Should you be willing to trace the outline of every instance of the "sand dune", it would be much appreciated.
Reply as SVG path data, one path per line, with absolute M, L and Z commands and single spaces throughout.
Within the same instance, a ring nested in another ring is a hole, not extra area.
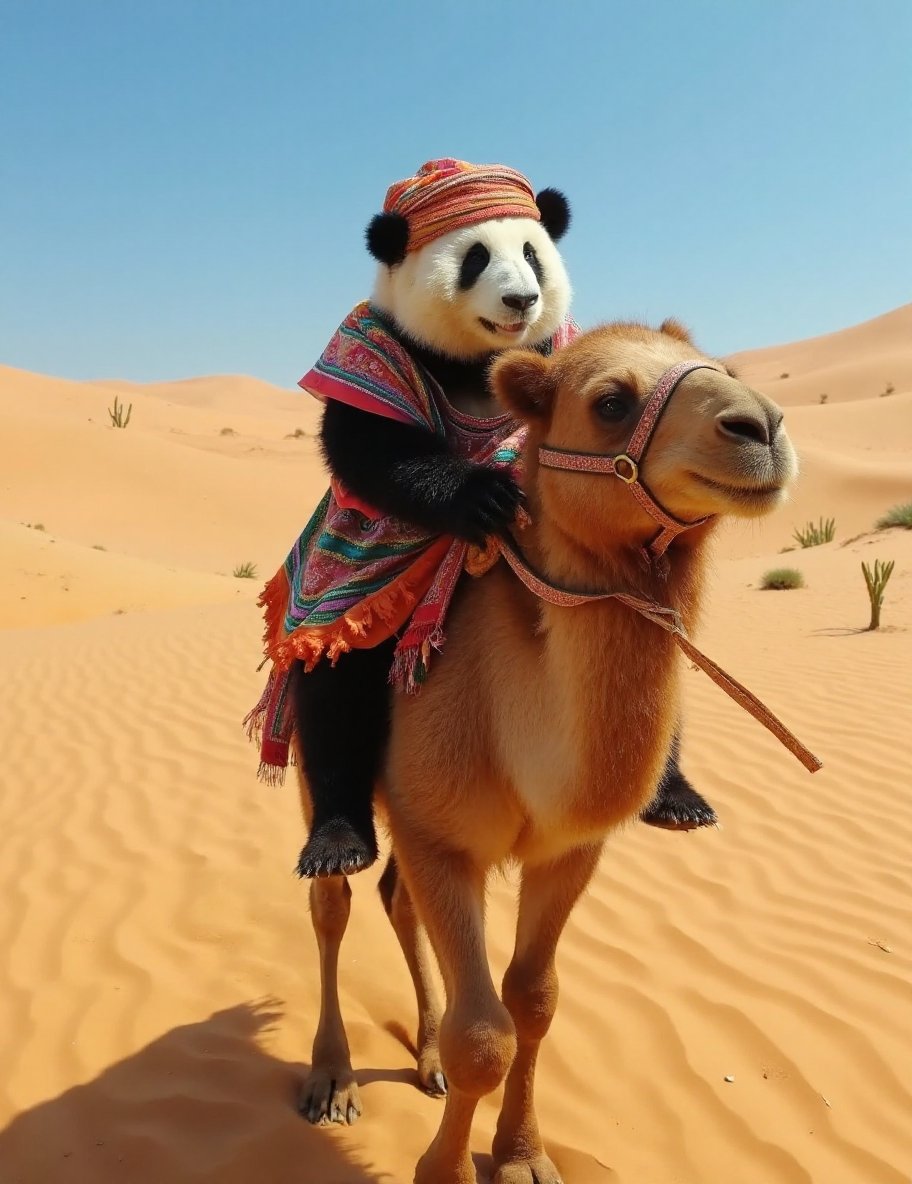
M 133 556 L 112 553 L 98 543 L 90 547 L 50 536 L 40 523 L 35 527 L 0 522 L 0 553 L 3 557 L 4 579 L 0 589 L 0 617 L 4 628 L 31 626 L 60 625 L 97 616 L 198 604 L 210 604 L 250 598 L 249 581 L 222 575 L 169 567 Z
M 0 551 L 7 576 L 0 594 L 0 740 L 5 756 L 0 799 L 0 1017 L 0 1184 L 287 1184 L 405 1184 L 439 1117 L 440 1104 L 419 1094 L 409 1045 L 415 1017 L 408 976 L 375 894 L 376 870 L 358 878 L 340 982 L 366 1114 L 352 1130 L 313 1130 L 293 1110 L 317 1015 L 318 977 L 303 888 L 290 873 L 301 839 L 294 789 L 264 789 L 238 722 L 261 688 L 257 582 L 232 579 L 233 564 L 249 559 L 270 575 L 324 486 L 312 439 L 287 439 L 297 426 L 312 431 L 316 412 L 305 397 L 242 378 L 156 385 L 80 384 L 0 369 Z M 829 366 L 846 378 L 860 356 L 873 393 L 855 401 L 796 399 L 787 414 L 804 463 L 793 505 L 761 528 L 729 530 L 721 546 L 701 640 L 707 652 L 769 702 L 826 762 L 813 779 L 699 673 L 688 674 L 685 768 L 720 808 L 722 830 L 680 837 L 637 826 L 615 836 L 561 946 L 562 1003 L 540 1061 L 539 1111 L 547 1146 L 569 1184 L 905 1184 L 912 1178 L 909 899 L 912 661 L 912 531 L 870 532 L 882 510 L 912 498 L 912 386 L 875 398 L 895 322 L 909 324 L 911 306 L 854 330 L 786 348 L 797 385 Z M 881 632 L 868 634 L 861 560 L 895 558 Z M 497 974 L 510 956 L 513 884 L 492 885 L 489 950 Z M 834 543 L 781 556 L 795 526 L 821 515 L 838 519 Z M 791 593 L 759 592 L 762 571 L 785 562 L 803 571 L 807 587 Z M 474 1134 L 480 1180 L 485 1180 L 498 1099 L 482 1104 Z M 135 405 L 126 432 L 106 425 L 113 387 Z
M 161 395 L 174 384 L 131 393 L 132 417 L 126 430 L 112 429 L 107 410 L 112 404 L 111 390 L 0 368 L 0 493 L 3 519 L 17 523 L 41 523 L 56 537 L 194 571 L 230 573 L 238 563 L 253 561 L 262 570 L 275 563 L 277 537 L 292 541 L 327 484 L 318 464 L 315 437 L 319 411 L 315 400 L 253 381 L 246 415 L 237 411 L 238 389 L 247 389 L 248 379 L 229 383 L 229 406 L 186 407 Z
M 912 337 L 912 304 L 908 304 L 857 326 L 813 339 L 734 354 L 730 360 L 742 377 L 784 406 L 811 403 L 819 404 L 824 394 L 828 403 L 885 397 L 890 387 L 896 393 L 912 391 L 912 354 L 908 345 Z

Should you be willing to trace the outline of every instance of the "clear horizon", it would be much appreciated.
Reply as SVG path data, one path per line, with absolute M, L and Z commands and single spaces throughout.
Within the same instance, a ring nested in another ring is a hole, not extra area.
M 435 155 L 504 162 L 567 192 L 575 220 L 562 247 L 575 288 L 574 316 L 584 325 L 618 317 L 683 319 L 705 349 L 722 355 L 829 333 L 881 315 L 912 299 L 912 6 L 904 0 L 727 4 L 719 0 L 633 5 L 571 0 L 560 13 L 530 1 L 520 14 L 471 0 L 455 8 L 404 0 L 384 10 L 354 0 L 312 13 L 287 2 L 159 4 L 152 10 L 118 10 L 99 1 L 31 0 L 6 7 L 0 51 L 3 252 L 0 268 L 0 363 L 74 379 L 118 378 L 143 382 L 242 372 L 291 389 L 352 305 L 369 293 L 375 268 L 363 245 L 363 230 L 390 185 Z

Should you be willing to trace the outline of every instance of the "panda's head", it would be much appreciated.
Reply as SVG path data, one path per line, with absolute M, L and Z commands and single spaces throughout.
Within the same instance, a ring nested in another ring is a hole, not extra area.
M 389 209 L 374 218 L 367 230 L 367 245 L 379 265 L 373 300 L 413 341 L 449 358 L 474 361 L 506 348 L 541 344 L 551 338 L 568 315 L 571 295 L 570 281 L 556 244 L 568 227 L 570 215 L 566 198 L 556 190 L 545 190 L 509 206 L 509 216 L 479 218 L 468 203 L 468 214 L 460 208 L 461 193 L 451 188 L 446 217 L 433 208 L 430 233 L 419 218 L 428 211 L 427 197 L 418 218 Z M 495 201 L 490 212 L 500 212 Z

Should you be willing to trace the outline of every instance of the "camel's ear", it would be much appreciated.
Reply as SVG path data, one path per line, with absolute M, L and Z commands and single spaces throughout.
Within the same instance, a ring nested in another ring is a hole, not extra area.
M 663 334 L 670 336 L 686 344 L 692 345 L 694 344 L 687 328 L 680 322 L 674 318 L 668 318 L 661 323 L 660 330 Z
M 518 418 L 527 421 L 544 418 L 550 413 L 554 390 L 554 384 L 551 360 L 536 352 L 521 350 L 508 350 L 498 357 L 490 371 L 490 383 L 495 395 L 500 403 Z

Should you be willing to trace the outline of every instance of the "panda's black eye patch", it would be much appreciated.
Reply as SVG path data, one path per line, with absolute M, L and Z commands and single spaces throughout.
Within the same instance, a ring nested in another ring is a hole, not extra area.
M 466 253 L 462 262 L 459 279 L 459 287 L 464 290 L 471 288 L 486 267 L 490 260 L 490 251 L 480 242 L 474 244 Z
M 541 283 L 543 274 L 543 268 L 536 252 L 532 244 L 525 242 L 523 249 L 523 256 L 535 275 L 537 280 Z

